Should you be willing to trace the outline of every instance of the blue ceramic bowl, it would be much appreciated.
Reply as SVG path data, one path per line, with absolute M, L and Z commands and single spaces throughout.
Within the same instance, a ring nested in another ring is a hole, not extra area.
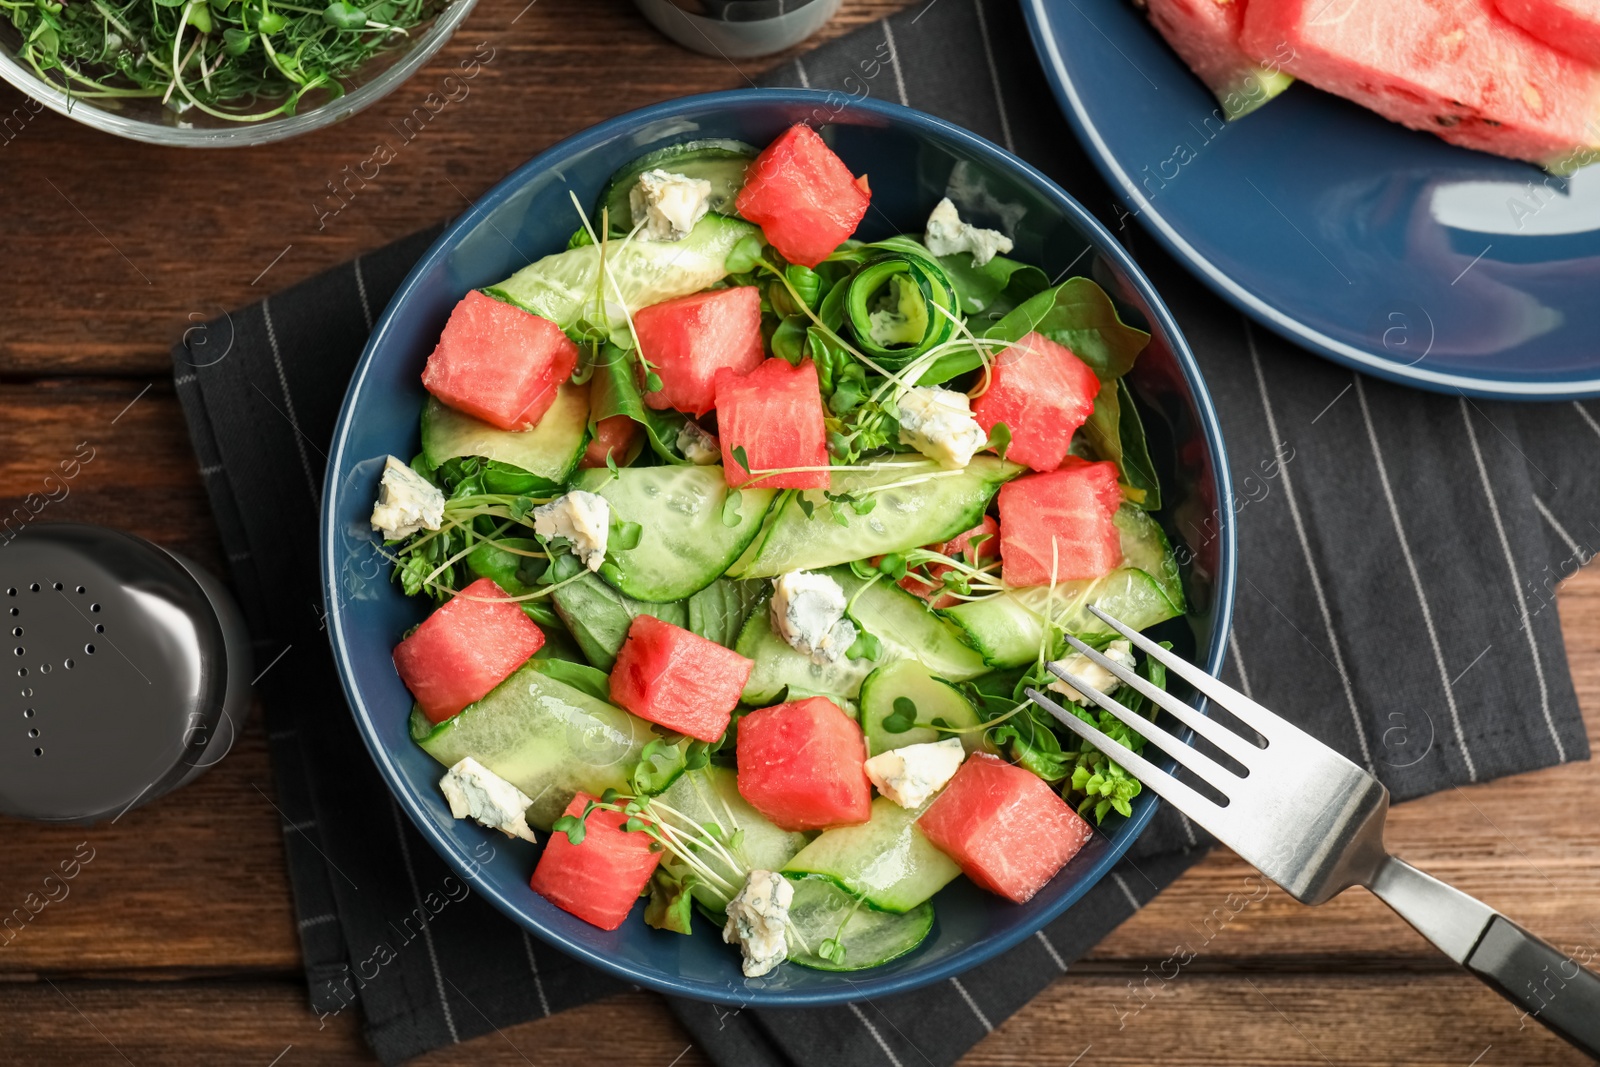
M 1185 558 L 1192 613 L 1167 624 L 1179 646 L 1215 673 L 1221 665 L 1233 597 L 1235 549 L 1228 472 L 1214 412 L 1198 369 L 1171 316 L 1138 268 L 1088 212 L 1032 167 L 968 132 L 907 108 L 867 101 L 841 108 L 821 92 L 761 89 L 691 97 L 618 117 L 558 145 L 514 172 L 445 232 L 413 270 L 378 323 L 350 385 L 336 431 L 323 498 L 323 573 L 332 645 L 346 692 L 365 742 L 401 806 L 440 854 L 511 919 L 571 954 L 645 987 L 717 1002 L 798 1007 L 897 993 L 957 974 L 1020 942 L 1075 902 L 1108 871 L 1152 817 L 1157 799 L 1148 792 L 1135 803 L 1133 817 L 1104 829 L 1035 899 L 1020 907 L 981 892 L 962 880 L 938 895 L 936 928 L 918 950 L 885 966 L 843 977 L 790 965 L 753 981 L 740 976 L 737 954 L 705 922 L 693 937 L 651 930 L 635 915 L 614 932 L 601 931 L 552 906 L 527 887 L 538 852 L 451 817 L 436 785 L 442 769 L 407 736 L 410 698 L 390 663 L 392 646 L 426 611 L 391 583 L 367 522 L 384 454 L 411 456 L 418 450 L 417 416 L 425 397 L 418 376 L 451 309 L 468 290 L 498 281 L 532 260 L 564 247 L 577 222 L 567 190 L 591 204 L 612 172 L 646 151 L 696 137 L 729 137 L 764 145 L 792 123 L 811 120 L 854 172 L 870 174 L 875 202 L 858 236 L 874 239 L 920 228 L 930 208 L 947 192 L 983 225 L 1003 224 L 1016 238 L 1016 256 L 1056 275 L 1071 267 L 1100 281 L 1129 318 L 1154 334 L 1131 383 L 1143 403 L 1154 450 L 1165 459 L 1166 525 Z M 498 858 L 481 869 L 470 861 L 475 844 L 496 842 Z

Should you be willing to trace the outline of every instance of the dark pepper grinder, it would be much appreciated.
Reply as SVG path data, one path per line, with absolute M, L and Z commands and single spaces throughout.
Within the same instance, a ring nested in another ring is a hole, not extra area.
M 7 638 L 0 646 L 0 813 L 37 820 L 82 823 L 111 820 L 192 780 L 226 755 L 243 726 L 250 702 L 250 641 L 237 607 L 223 585 L 188 559 L 136 536 L 101 526 L 75 523 L 35 523 L 0 544 L 0 616 Z

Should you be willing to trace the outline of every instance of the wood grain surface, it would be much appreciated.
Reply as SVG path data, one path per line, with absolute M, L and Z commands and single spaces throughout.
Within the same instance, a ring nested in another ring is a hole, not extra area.
M 213 153 L 161 150 L 108 138 L 46 111 L 0 147 L 0 178 L 7 190 L 0 241 L 0 507 L 16 503 L 83 440 L 96 451 L 50 517 L 114 522 L 221 569 L 216 537 L 168 374 L 168 349 L 187 326 L 460 211 L 511 168 L 552 143 L 613 114 L 685 93 L 735 87 L 772 60 L 733 63 L 688 54 L 657 36 L 620 0 L 483 0 L 453 42 L 411 82 L 349 123 L 284 145 Z M 224 764 L 181 792 L 104 827 L 73 829 L 0 821 L 0 911 L 8 911 L 86 844 L 93 852 L 64 899 L 52 903 L 0 949 L 0 1064 L 17 1065 L 363 1064 L 373 1062 L 348 1015 L 322 1024 L 308 1010 L 275 810 L 264 739 L 257 718 Z M 1220 851 L 1176 884 L 966 1056 L 968 1065 L 1179 1064 L 1570 1064 L 1583 1060 L 1450 965 L 1368 894 L 1354 892 L 1312 911 L 1276 892 L 1234 917 L 1158 995 L 1139 996 L 1147 970 L 1197 934 L 1251 870 Z M 1394 850 L 1564 946 L 1600 944 L 1600 779 L 1580 763 L 1427 798 L 1396 808 L 1389 826 Z M 641 992 L 616 998 L 428 1056 L 426 1064 L 622 1064 L 663 1067 L 705 1062 L 657 999 Z M 453 65 L 485 41 L 495 52 L 467 98 L 447 109 L 336 217 L 317 220 L 323 184 L 368 154 Z M 1568 652 L 1592 744 L 1600 744 L 1600 570 L 1569 580 L 1559 601 Z M 830 35 L 902 7 L 893 0 L 848 0 Z M 0 88 L 0 114 L 22 99 Z

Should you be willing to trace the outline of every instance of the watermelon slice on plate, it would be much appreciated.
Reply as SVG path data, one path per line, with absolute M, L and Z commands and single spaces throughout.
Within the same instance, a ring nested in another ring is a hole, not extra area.
M 1093 830 L 1050 786 L 1033 774 L 988 753 L 972 753 L 946 787 L 916 822 L 930 842 L 957 862 L 977 885 L 1020 904 L 1030 899 L 1092 838 Z
M 681 627 L 643 614 L 634 618 L 611 673 L 610 690 L 611 701 L 649 721 L 698 740 L 714 742 L 723 735 L 754 665 L 752 660 Z
M 810 125 L 796 124 L 773 142 L 749 165 L 744 186 L 735 203 L 740 216 L 760 226 L 768 240 L 788 262 L 815 268 L 855 231 L 870 204 L 870 193 Z
M 821 696 L 752 711 L 740 719 L 737 731 L 736 754 L 738 791 L 749 803 L 780 828 L 790 831 L 807 831 L 868 822 L 871 812 L 872 787 L 863 766 L 866 757 L 863 731 L 835 703 Z
M 1278 56 L 1261 63 L 1243 50 L 1239 42 L 1247 0 L 1147 0 L 1147 13 L 1152 24 L 1189 67 L 1214 93 L 1226 119 L 1237 119 L 1253 111 L 1285 90 L 1294 80 L 1278 68 Z
M 1432 0 L 1399 4 L 1391 0 L 1341 0 L 1333 18 L 1327 10 L 1328 0 L 1273 0 L 1248 5 L 1240 44 L 1257 56 L 1271 55 L 1285 41 L 1292 51 L 1282 67 L 1295 77 L 1353 101 L 1407 127 L 1430 132 L 1453 144 L 1534 162 L 1560 173 L 1594 159 L 1593 148 L 1600 143 L 1600 70 L 1552 48 L 1498 16 L 1490 0 Z
M 724 369 L 716 378 L 716 406 L 725 477 L 729 486 L 738 487 L 752 481 L 764 489 L 826 489 L 830 485 L 823 410 L 816 368 L 809 358 L 794 367 L 781 358 L 768 358 L 746 375 Z M 786 470 L 793 468 L 823 468 L 766 476 L 752 475 L 751 471 Z M 739 460 L 741 451 L 747 464 Z
M 393 654 L 396 670 L 429 720 L 437 724 L 454 716 L 468 705 L 482 698 L 543 646 L 544 634 L 492 579 L 480 577 L 439 608 L 396 647 Z
M 1113 519 L 1122 500 L 1115 464 L 1108 461 L 1091 463 L 1072 456 L 1059 471 L 1027 475 L 1001 487 L 998 498 L 1003 581 L 1010 586 L 1044 586 L 1052 580 L 1052 566 L 1057 582 L 1097 578 L 1115 569 L 1122 560 L 1121 537 Z
M 1093 371 L 1067 348 L 1037 333 L 1029 333 L 1013 346 L 998 353 L 987 390 L 972 403 L 973 416 L 985 431 L 992 432 L 997 424 L 1005 423 L 1010 433 L 1010 444 L 1004 458 L 1040 471 L 1055 470 L 1067 455 L 1071 438 L 1092 412 L 1101 384 Z
M 551 833 L 529 883 L 532 889 L 562 909 L 604 930 L 615 930 L 627 916 L 660 862 L 660 853 L 651 851 L 652 837 L 644 831 L 622 829 L 627 817 L 622 812 L 596 809 L 585 820 L 581 843 L 574 845 L 566 832 Z M 563 814 L 580 818 L 587 803 L 597 799 L 579 791 Z
M 578 348 L 553 322 L 474 290 L 457 304 L 423 370 L 422 384 L 443 403 L 505 430 L 525 430 L 535 425 L 554 401 L 558 387 L 572 376 L 578 360 Z
M 643 308 L 633 315 L 641 352 L 661 380 L 662 388 L 644 393 L 645 404 L 655 409 L 676 409 L 698 418 L 715 407 L 715 375 L 725 368 L 741 374 L 751 372 L 764 358 L 761 330 L 761 293 L 755 286 L 739 286 L 699 293 Z
M 1595 0 L 1495 0 L 1496 8 L 1503 17 L 1553 48 L 1600 67 L 1600 3 Z

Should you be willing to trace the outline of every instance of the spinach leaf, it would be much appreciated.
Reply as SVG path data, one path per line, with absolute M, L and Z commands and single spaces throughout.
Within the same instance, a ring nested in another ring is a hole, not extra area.
M 731 649 L 752 609 L 764 598 L 768 584 L 759 580 L 747 581 L 719 578 L 710 585 L 689 597 L 687 604 L 689 631 Z
M 1027 299 L 1048 288 L 1048 278 L 1040 268 L 997 255 L 981 267 L 974 265 L 972 254 L 964 252 L 938 258 L 958 293 L 960 311 L 970 316 L 984 311 L 987 322 L 997 320 Z
M 680 464 L 687 462 L 676 450 L 677 434 L 686 420 L 680 413 L 655 410 L 646 406 L 639 388 L 634 353 L 608 343 L 601 347 L 592 364 L 590 428 L 602 420 L 617 415 L 625 415 L 642 425 L 653 450 L 663 461 Z
M 1148 342 L 1150 334 L 1122 322 L 1109 297 L 1093 280 L 1077 276 L 1029 297 L 981 334 L 986 339 L 1013 342 L 1035 331 L 1070 349 L 1076 356 L 1092 368 L 1102 383 L 1125 375 Z M 975 349 L 962 345 L 939 357 L 920 378 L 920 385 L 937 384 L 981 367 L 981 359 Z
M 533 661 L 539 672 L 597 699 L 610 703 L 609 676 L 605 672 L 586 664 L 561 659 L 541 658 Z
M 1124 379 L 1104 382 L 1093 411 L 1082 429 L 1098 458 L 1115 462 L 1118 467 L 1125 498 L 1136 506 L 1149 511 L 1159 510 L 1161 503 L 1161 491 L 1148 450 L 1143 424 Z

